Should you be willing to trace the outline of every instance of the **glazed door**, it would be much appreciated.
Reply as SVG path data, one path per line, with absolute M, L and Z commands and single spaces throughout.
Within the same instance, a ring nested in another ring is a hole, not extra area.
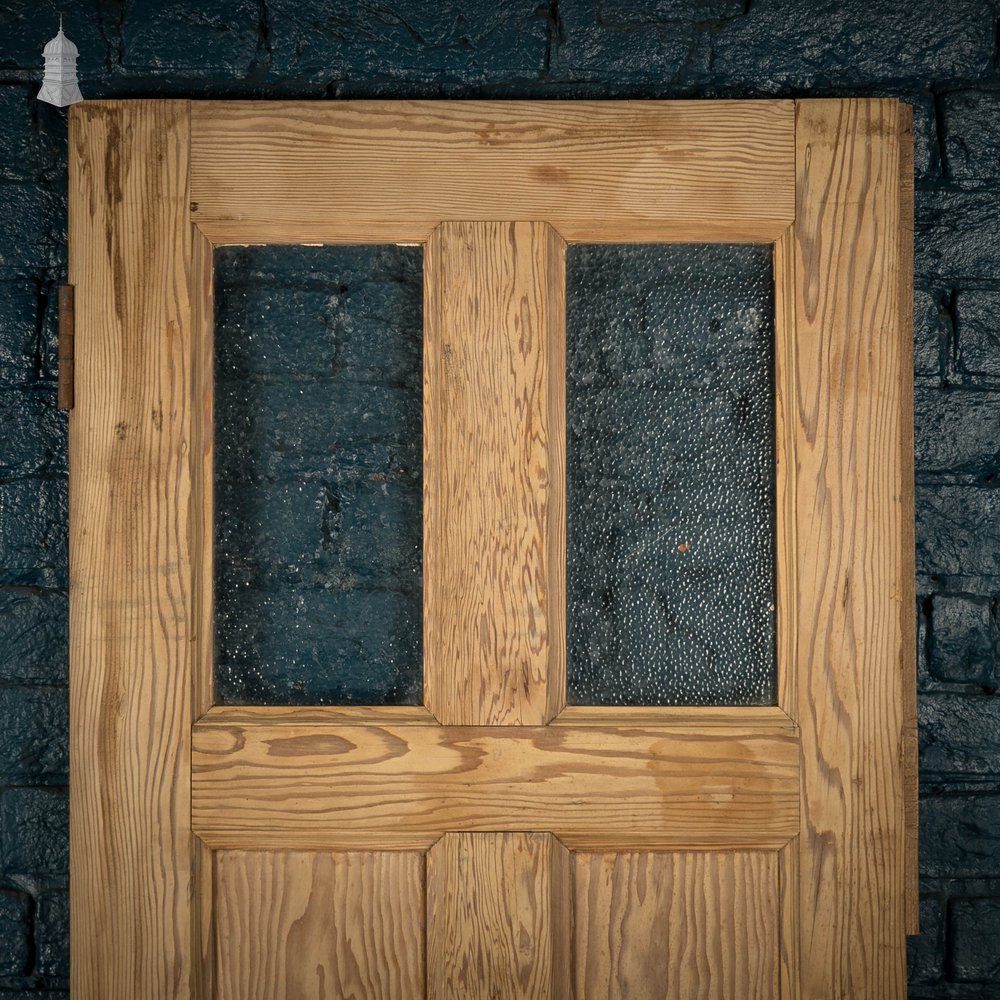
M 71 113 L 70 256 L 77 311 L 76 402 L 71 416 L 72 880 L 73 991 L 78 1000 L 382 998 L 715 998 L 903 998 L 905 935 L 914 918 L 909 248 L 911 207 L 909 110 L 893 100 L 785 102 L 384 102 L 292 103 L 84 102 Z M 213 246 L 275 243 L 423 245 L 423 704 L 298 706 L 216 704 L 213 686 Z M 579 694 L 567 705 L 566 246 L 604 244 L 761 244 L 773 247 L 774 518 L 776 643 L 772 696 L 740 704 L 590 704 Z

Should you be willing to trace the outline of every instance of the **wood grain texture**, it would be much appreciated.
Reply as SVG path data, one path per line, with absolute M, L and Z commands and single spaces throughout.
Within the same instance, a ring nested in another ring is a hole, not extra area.
M 551 725 L 577 727 L 585 726 L 662 727 L 672 728 L 687 727 L 712 730 L 730 728 L 738 730 L 771 728 L 795 732 L 795 723 L 778 706 L 740 706 L 736 709 L 716 706 L 590 706 L 572 705 L 566 707 L 552 720 Z
M 199 723 L 194 732 L 193 814 L 196 832 L 214 847 L 295 845 L 329 849 L 429 847 L 444 831 L 501 832 L 532 830 L 556 834 L 569 847 L 780 846 L 798 831 L 798 741 L 795 733 L 769 728 L 755 731 L 593 727 L 473 727 L 266 725 L 227 726 Z
M 197 721 L 207 724 L 229 726 L 253 725 L 258 723 L 273 726 L 311 724 L 346 726 L 373 724 L 378 725 L 434 725 L 436 720 L 424 706 L 399 705 L 364 706 L 354 705 L 335 706 L 249 705 L 215 705 L 208 709 Z
M 535 725 L 547 723 L 565 703 L 565 270 L 563 240 L 545 223 L 446 223 L 434 231 L 425 251 L 424 427 L 424 703 L 443 725 Z
M 219 852 L 215 862 L 216 928 L 218 1000 L 417 1000 L 425 996 L 424 928 L 425 924 L 424 856 L 419 853 L 370 853 L 322 854 L 291 852 Z
M 919 934 L 919 877 L 918 832 L 919 793 L 918 772 L 918 716 L 916 670 L 915 547 L 914 480 L 914 430 L 912 420 L 903 419 L 900 425 L 901 482 L 903 507 L 901 525 L 903 600 L 911 599 L 912 613 L 907 617 L 904 613 L 900 668 L 903 682 L 904 742 L 904 804 L 906 827 L 905 875 L 906 879 L 906 934 Z M 900 306 L 901 342 L 900 375 L 901 408 L 904 414 L 914 412 L 913 347 L 913 327 L 914 179 L 912 107 L 902 102 L 899 106 L 900 151 Z
M 798 716 L 796 659 L 797 623 L 796 587 L 798 550 L 796 541 L 798 500 L 796 490 L 798 466 L 796 454 L 798 402 L 797 398 L 795 245 L 793 230 L 789 228 L 774 245 L 775 311 L 775 472 L 776 506 L 775 515 L 777 620 L 776 625 L 777 706 L 793 720 Z
M 903 673 L 913 668 L 907 620 L 913 615 L 909 461 L 902 453 L 912 416 L 901 382 L 911 374 L 909 336 L 900 301 L 906 263 L 900 214 L 900 105 L 892 100 L 798 101 L 797 106 L 797 218 L 794 226 L 798 392 L 797 493 L 798 718 L 802 736 L 802 831 L 799 842 L 802 997 L 901 1000 L 905 995 L 905 862 Z
M 800 925 L 799 920 L 799 858 L 800 846 L 797 836 L 777 852 L 780 920 L 779 929 L 779 995 L 782 1000 L 798 1000 L 801 996 Z
M 80 103 L 70 111 L 70 281 L 77 287 L 76 404 L 70 419 L 71 883 L 71 984 L 75 1000 L 189 1000 L 200 983 L 198 928 L 192 911 L 197 849 L 190 827 L 190 729 L 193 718 L 193 580 L 190 520 L 193 500 L 190 446 L 195 404 L 191 385 L 193 228 L 188 219 L 189 104 L 181 101 Z
M 213 248 L 201 233 L 192 231 L 190 275 L 191 291 L 191 372 L 192 398 L 190 447 L 192 476 L 192 503 L 190 523 L 192 580 L 193 660 L 193 693 L 192 714 L 196 719 L 208 711 L 214 701 L 214 585 L 213 552 L 214 462 L 214 269 Z M 195 937 L 198 944 L 193 997 L 212 997 L 214 986 L 214 895 L 212 881 L 212 851 L 198 839 L 193 854 L 194 908 Z
M 503 997 L 524 1000 L 571 1000 L 570 952 L 572 928 L 570 854 L 552 835 L 533 833 L 482 834 L 451 833 L 439 840 L 427 854 L 428 902 L 427 933 L 428 969 L 428 995 L 436 1000 L 496 1000 Z
M 573 854 L 575 942 L 573 960 L 576 997 L 594 1000 L 774 1000 L 779 996 L 778 963 L 779 902 L 776 854 L 771 853 L 664 853 Z
M 787 101 L 640 101 L 572 102 L 464 101 L 210 102 L 193 104 L 192 175 L 193 218 L 212 242 L 424 242 L 441 221 L 545 221 L 555 226 L 566 240 L 631 242 L 773 240 L 794 220 L 794 105 Z

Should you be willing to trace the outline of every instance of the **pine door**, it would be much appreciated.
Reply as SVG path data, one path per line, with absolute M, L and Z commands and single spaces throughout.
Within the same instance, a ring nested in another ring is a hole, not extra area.
M 910 276 L 912 191 L 909 108 L 890 99 L 789 102 L 86 102 L 71 109 L 70 280 L 76 287 L 76 388 L 70 427 L 72 734 L 72 981 L 75 1000 L 547 999 L 903 1000 L 905 935 L 915 922 Z M 350 707 L 222 706 L 213 697 L 213 246 L 265 244 L 422 244 L 424 257 L 423 705 Z M 773 246 L 777 611 L 774 704 L 735 706 L 566 705 L 566 248 L 573 243 L 753 243 Z

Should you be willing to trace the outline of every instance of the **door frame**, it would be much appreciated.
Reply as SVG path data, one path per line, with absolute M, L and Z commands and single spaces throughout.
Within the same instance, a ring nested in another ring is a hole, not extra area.
M 222 731 L 259 736 L 267 726 L 306 727 L 311 733 L 361 721 L 403 726 L 434 721 L 428 709 L 314 709 L 212 707 L 212 249 L 223 243 L 427 243 L 441 222 L 544 220 L 568 242 L 766 242 L 774 245 L 776 308 L 778 704 L 766 709 L 643 709 L 640 716 L 663 735 L 797 741 L 798 835 L 780 834 L 781 998 L 905 996 L 904 934 L 916 931 L 916 766 L 912 447 L 912 131 L 910 107 L 895 100 L 847 100 L 675 102 L 266 102 L 106 101 L 78 103 L 70 112 L 70 283 L 76 286 L 76 388 L 70 420 L 71 905 L 72 989 L 79 1000 L 132 998 L 201 1000 L 212 995 L 211 850 L 234 839 L 198 820 L 199 763 Z M 565 665 L 556 654 L 547 661 L 556 727 L 636 725 L 636 710 L 566 708 L 558 686 Z M 447 694 L 428 704 L 440 719 Z M 558 605 L 558 571 L 549 583 Z

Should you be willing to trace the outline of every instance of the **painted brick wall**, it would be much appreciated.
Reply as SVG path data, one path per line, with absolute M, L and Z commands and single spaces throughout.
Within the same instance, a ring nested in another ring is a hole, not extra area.
M 887 95 L 903 97 L 914 106 L 917 180 L 916 309 L 916 442 L 921 745 L 923 934 L 911 945 L 911 998 L 1000 998 L 1000 703 L 997 662 L 997 597 L 1000 593 L 1000 79 L 997 0 L 474 0 L 428 3 L 418 0 L 320 0 L 309 4 L 283 0 L 0 0 L 0 997 L 67 995 L 66 431 L 55 408 L 54 286 L 65 274 L 65 113 L 36 102 L 42 47 L 64 12 L 67 32 L 79 47 L 83 92 L 89 98 L 106 97 L 669 97 Z

